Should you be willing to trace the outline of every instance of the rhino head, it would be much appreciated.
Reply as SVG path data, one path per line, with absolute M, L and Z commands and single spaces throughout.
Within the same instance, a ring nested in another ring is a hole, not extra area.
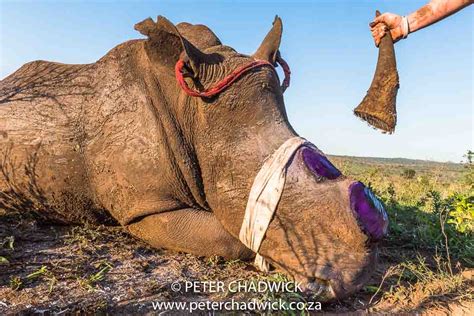
M 181 137 L 190 143 L 196 161 L 191 162 L 199 171 L 200 178 L 195 179 L 201 188 L 206 207 L 213 212 L 224 228 L 234 237 L 238 239 L 250 190 L 254 179 L 264 161 L 288 139 L 298 135 L 288 121 L 278 75 L 272 67 L 262 67 L 251 70 L 218 94 L 210 98 L 194 97 L 187 95 L 176 82 L 173 70 L 177 60 L 183 60 L 186 84 L 197 91 L 208 89 L 238 68 L 255 60 L 264 60 L 274 64 L 278 55 L 282 32 L 281 18 L 276 18 L 271 29 L 255 53 L 251 56 L 239 53 L 230 47 L 221 44 L 220 40 L 205 26 L 182 23 L 175 26 L 163 17 L 159 17 L 157 22 L 148 19 L 136 25 L 136 29 L 147 36 L 146 49 L 149 60 L 158 71 L 169 73 L 167 89 L 174 90 L 175 114 L 176 125 L 180 125 Z M 273 266 L 289 274 L 304 285 L 307 289 L 321 292 L 327 298 L 341 298 L 355 291 L 362 286 L 374 269 L 377 255 L 377 243 L 387 231 L 387 218 L 382 205 L 366 186 L 345 176 L 319 151 L 309 147 L 300 147 L 289 162 L 286 177 L 286 181 L 280 201 L 258 252 Z

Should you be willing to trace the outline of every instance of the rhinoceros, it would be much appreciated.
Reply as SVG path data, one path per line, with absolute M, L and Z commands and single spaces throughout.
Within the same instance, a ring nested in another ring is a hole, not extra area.
M 230 259 L 251 260 L 256 254 L 240 241 L 239 236 L 253 181 L 264 163 L 287 140 L 298 136 L 288 121 L 280 81 L 274 67 L 278 58 L 282 31 L 282 21 L 278 16 L 260 46 L 252 56 L 242 54 L 223 44 L 207 26 L 182 23 L 175 25 L 162 16 L 155 20 L 148 18 L 134 26 L 146 38 L 127 41 L 115 47 L 95 63 L 75 65 L 41 61 L 27 63 L 0 82 L 0 138 L 1 154 L 0 207 L 21 212 L 31 211 L 42 219 L 65 223 L 118 223 L 132 235 L 155 247 L 185 252 L 201 256 L 220 256 Z M 310 290 L 318 290 L 324 298 L 341 298 L 359 289 L 372 274 L 377 258 L 377 244 L 386 232 L 387 220 L 383 207 L 368 187 L 341 174 L 315 146 L 300 146 L 286 163 L 284 188 L 257 253 L 274 267 L 285 272 Z M 200 95 L 224 80 L 227 84 L 212 95 Z M 238 77 L 227 80 L 236 70 L 245 68 Z

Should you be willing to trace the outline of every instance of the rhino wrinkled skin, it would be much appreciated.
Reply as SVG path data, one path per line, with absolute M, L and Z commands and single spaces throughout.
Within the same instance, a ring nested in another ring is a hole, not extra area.
M 282 31 L 281 19 L 276 18 L 272 28 L 254 55 L 244 55 L 225 45 L 206 26 L 181 23 L 175 26 L 161 16 L 156 22 L 148 18 L 134 27 L 147 38 L 121 43 L 94 64 L 75 65 L 38 61 L 28 63 L 0 82 L 0 207 L 24 212 L 29 210 L 44 219 L 67 223 L 104 223 L 117 222 L 133 235 L 154 246 L 206 256 L 219 255 L 228 258 L 250 259 L 255 255 L 238 240 L 248 196 L 253 181 L 263 162 L 286 140 L 297 135 L 288 121 L 278 77 L 272 67 L 261 67 L 250 71 L 217 96 L 207 99 L 187 96 L 176 82 L 174 67 L 179 58 L 185 59 L 188 84 L 196 89 L 208 88 L 239 67 L 257 58 L 275 63 Z M 326 298 L 341 298 L 359 289 L 374 270 L 378 246 L 363 230 L 350 205 L 349 187 L 354 181 L 337 173 L 335 180 L 317 176 L 305 163 L 300 148 L 291 161 L 282 197 L 259 252 L 275 267 L 302 281 L 309 290 L 325 291 Z

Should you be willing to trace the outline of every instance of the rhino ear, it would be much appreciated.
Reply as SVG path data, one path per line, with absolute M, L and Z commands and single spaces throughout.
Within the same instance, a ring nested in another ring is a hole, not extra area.
M 148 18 L 144 20 L 136 24 L 135 23 L 134 29 L 138 31 L 142 34 L 148 37 L 150 37 L 152 34 L 156 29 L 156 23 L 150 18 Z
M 147 52 L 152 60 L 161 64 L 174 67 L 175 64 L 184 52 L 184 56 L 183 57 L 193 72 L 197 73 L 199 66 L 205 59 L 205 54 L 203 53 L 182 36 L 176 27 L 169 20 L 162 16 L 158 16 L 156 24 L 150 17 L 135 25 L 135 30 L 148 37 Z
M 282 21 L 280 17 L 276 16 L 273 25 L 272 29 L 270 30 L 257 50 L 253 55 L 254 58 L 259 59 L 266 60 L 274 64 L 276 59 L 278 50 L 280 45 L 283 28 Z

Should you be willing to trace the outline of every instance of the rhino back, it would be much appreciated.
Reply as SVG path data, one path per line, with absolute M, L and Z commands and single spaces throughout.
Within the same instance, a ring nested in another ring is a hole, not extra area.
M 33 200 L 28 204 L 37 205 L 36 200 L 42 201 L 41 211 L 50 217 L 57 218 L 56 213 L 67 213 L 59 216 L 60 221 L 101 220 L 110 214 L 123 225 L 144 215 L 181 208 L 196 203 L 188 184 L 195 179 L 193 163 L 183 148 L 184 143 L 170 109 L 170 105 L 165 105 L 167 97 L 160 91 L 159 84 L 149 75 L 151 71 L 140 40 L 125 42 L 116 47 L 95 63 L 86 65 L 68 65 L 39 61 L 27 64 L 0 82 L 0 142 L 2 155 L 6 160 L 14 161 L 16 173 L 14 177 L 0 177 L 0 189 L 4 192 L 13 190 L 9 182 L 19 183 L 13 188 L 26 199 Z M 4 208 L 24 208 L 24 203 L 9 200 L 4 195 L 0 199 Z M 34 172 L 23 172 L 30 160 L 35 160 Z M 36 187 L 37 195 L 29 193 L 31 187 Z M 52 204 L 66 204 L 60 207 L 51 207 Z
M 23 212 L 30 210 L 44 217 L 63 222 L 75 222 L 101 215 L 91 197 L 81 149 L 84 138 L 81 132 L 83 119 L 81 107 L 94 92 L 90 78 L 94 65 L 70 65 L 41 61 L 36 61 L 27 64 L 0 82 L 0 149 L 2 157 L 1 164 L 0 188 L 2 193 L 0 197 L 0 207 Z M 73 213 L 69 210 L 78 208 L 82 209 Z

